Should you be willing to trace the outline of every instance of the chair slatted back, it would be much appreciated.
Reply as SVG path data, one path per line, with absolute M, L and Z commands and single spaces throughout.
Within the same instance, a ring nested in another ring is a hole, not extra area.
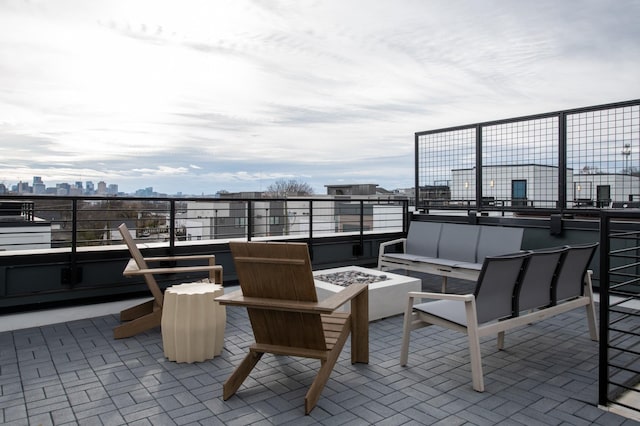
M 552 288 L 554 287 L 558 274 L 560 268 L 568 250 L 565 246 L 551 249 L 537 250 L 531 251 L 531 256 L 527 264 L 525 272 L 520 283 L 520 290 L 516 293 L 516 297 L 514 300 L 515 312 L 519 312 L 552 305 Z
M 530 255 L 529 253 L 517 253 L 517 254 L 498 256 L 491 256 L 485 257 L 474 294 L 476 299 L 477 318 L 479 324 L 490 321 L 512 316 L 514 315 L 513 308 L 513 295 L 527 261 Z
M 131 256 L 134 260 L 139 269 L 149 269 L 147 264 L 142 254 L 138 248 L 127 227 L 123 222 L 118 228 L 119 231 L 124 241 L 127 246 Z M 143 274 L 146 284 L 153 295 L 156 302 L 159 306 L 163 306 L 163 294 L 152 273 Z
M 284 300 L 291 300 L 293 306 L 298 302 L 318 302 L 307 245 L 302 243 L 229 242 L 240 286 L 244 297 L 270 298 Z M 256 343 L 322 350 L 327 350 L 322 324 L 321 315 L 269 309 L 247 308 Z
M 592 258 L 599 243 L 591 243 L 589 244 L 574 245 L 569 246 L 562 267 L 559 272 L 557 280 L 552 292 L 553 303 L 555 304 L 559 301 L 582 296 L 584 293 L 584 278 Z

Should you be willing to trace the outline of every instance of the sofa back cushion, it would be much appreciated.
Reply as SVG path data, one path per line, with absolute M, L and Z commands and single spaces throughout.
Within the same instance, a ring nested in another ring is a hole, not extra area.
M 479 226 L 481 227 L 478 243 L 476 263 L 482 263 L 487 256 L 494 256 L 512 253 L 516 253 L 521 250 L 521 246 L 524 232 L 524 228 L 511 228 L 496 226 Z
M 457 224 L 443 223 L 440 238 L 438 253 L 439 258 L 472 263 L 476 263 L 476 251 L 481 227 L 474 225 Z
M 411 221 L 409 229 L 406 244 L 406 253 L 427 257 L 438 257 L 438 247 L 442 227 L 442 223 Z

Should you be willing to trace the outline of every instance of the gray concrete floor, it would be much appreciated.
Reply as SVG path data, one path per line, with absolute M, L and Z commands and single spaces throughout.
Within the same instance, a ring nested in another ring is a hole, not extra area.
M 114 340 L 112 334 L 122 302 L 106 306 L 84 306 L 73 318 L 68 307 L 57 313 L 46 311 L 0 317 L 7 331 L 0 332 L 0 423 L 14 425 L 150 425 L 219 424 L 258 425 L 285 424 L 364 425 L 368 424 L 515 425 L 636 425 L 635 421 L 597 407 L 598 344 L 590 340 L 584 310 L 577 310 L 507 333 L 504 351 L 497 351 L 494 339 L 483 339 L 482 349 L 486 391 L 481 394 L 472 390 L 466 336 L 436 326 L 413 331 L 408 367 L 400 367 L 398 363 L 402 324 L 402 315 L 370 322 L 370 361 L 368 365 L 350 365 L 350 348 L 347 344 L 316 407 L 308 417 L 304 415 L 303 398 L 319 366 L 318 361 L 265 355 L 235 396 L 226 401 L 221 398 L 222 384 L 244 355 L 253 338 L 245 309 L 228 308 L 224 350 L 221 356 L 205 362 L 189 364 L 170 362 L 164 357 L 160 329 L 155 329 L 128 339 Z M 449 292 L 469 292 L 470 283 L 451 282 Z M 439 281 L 424 280 L 423 289 L 439 291 Z

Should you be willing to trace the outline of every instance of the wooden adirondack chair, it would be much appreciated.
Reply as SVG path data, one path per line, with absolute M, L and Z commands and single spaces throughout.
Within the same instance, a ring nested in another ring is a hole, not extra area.
M 132 257 L 126 266 L 123 275 L 128 276 L 135 276 L 142 275 L 153 296 L 151 300 L 124 310 L 120 314 L 120 321 L 128 321 L 114 328 L 114 338 L 118 339 L 132 336 L 160 325 L 161 321 L 164 296 L 154 277 L 154 274 L 170 274 L 208 271 L 210 283 L 222 284 L 222 266 L 215 265 L 215 255 L 199 255 L 156 257 L 144 257 L 138 248 L 126 225 L 122 223 L 118 228 L 129 250 Z M 174 262 L 189 260 L 207 260 L 209 264 L 198 266 L 181 266 L 149 268 L 147 263 L 160 262 Z
M 264 353 L 319 359 L 322 365 L 305 398 L 305 413 L 309 414 L 316 404 L 350 332 L 351 336 L 351 362 L 368 363 L 368 290 L 366 284 L 353 284 L 325 300 L 318 303 L 307 245 L 303 243 L 230 242 L 230 247 L 233 255 L 241 290 L 216 298 L 219 303 L 247 307 L 249 317 L 256 342 L 250 346 L 249 352 L 224 384 L 223 399 L 227 400 L 237 391 Z M 333 312 L 348 301 L 351 301 L 351 312 Z

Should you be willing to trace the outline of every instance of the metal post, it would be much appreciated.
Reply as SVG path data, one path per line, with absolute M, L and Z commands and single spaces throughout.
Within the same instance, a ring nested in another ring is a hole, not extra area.
M 566 128 L 566 124 L 567 116 L 565 112 L 563 112 L 558 115 L 558 157 L 559 161 L 558 174 L 559 172 L 558 181 L 558 195 L 557 208 L 559 208 L 561 213 L 566 209 L 567 202 L 566 195 L 566 187 L 567 181 L 566 177 L 567 173 L 567 151 Z
M 476 184 L 475 193 L 476 211 L 479 212 L 482 210 L 482 190 L 483 182 L 482 180 L 483 176 L 482 169 L 483 165 L 482 156 L 482 131 L 483 127 L 479 124 L 476 128 Z
M 176 211 L 175 200 L 170 200 L 170 226 L 169 233 L 170 231 L 169 244 L 170 252 L 173 253 L 175 248 L 176 228 Z
M 609 257 L 610 247 L 609 239 L 610 229 L 610 223 L 607 216 L 606 211 L 600 211 L 600 260 L 599 311 L 600 322 L 599 327 L 599 364 L 598 397 L 599 405 L 606 406 L 608 403 L 608 395 L 609 373 L 608 363 L 609 331 L 609 313 L 610 261 Z

